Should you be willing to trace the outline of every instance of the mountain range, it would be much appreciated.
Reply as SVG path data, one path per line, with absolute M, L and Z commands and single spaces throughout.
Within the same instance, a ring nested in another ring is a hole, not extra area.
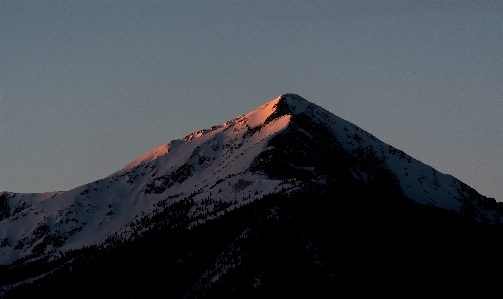
M 295 94 L 284 94 L 249 113 L 208 129 L 198 131 L 149 151 L 110 176 L 68 191 L 33 194 L 0 193 L 0 285 L 6 298 L 46 293 L 60 298 L 74 294 L 93 294 L 90 285 L 113 297 L 152 296 L 163 288 L 173 298 L 254 298 L 302 294 L 319 297 L 325 295 L 398 294 L 405 291 L 428 292 L 434 289 L 452 293 L 480 292 L 494 289 L 497 277 L 490 275 L 490 268 L 502 266 L 500 238 L 503 219 L 503 204 L 484 196 L 451 175 L 444 174 L 383 142 L 368 132 Z

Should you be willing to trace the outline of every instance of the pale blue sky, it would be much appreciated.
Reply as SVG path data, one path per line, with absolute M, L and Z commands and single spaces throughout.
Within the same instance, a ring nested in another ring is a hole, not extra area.
M 148 150 L 197 130 L 219 124 L 252 110 L 282 93 L 293 92 L 358 125 L 381 139 L 442 172 L 452 174 L 485 195 L 503 202 L 503 1 L 109 1 L 17 1 L 1 0 L 0 5 L 0 81 L 1 85 L 0 136 L 0 190 L 19 192 L 40 192 L 69 189 L 108 176 Z

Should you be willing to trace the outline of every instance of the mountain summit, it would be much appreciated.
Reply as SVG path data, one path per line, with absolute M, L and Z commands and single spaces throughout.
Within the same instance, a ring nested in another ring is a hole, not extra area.
M 165 243 L 199 239 L 192 235 L 215 226 L 223 230 L 222 244 L 248 237 L 252 224 L 243 222 L 248 217 L 256 224 L 265 219 L 275 219 L 281 222 L 303 212 L 280 213 L 285 206 L 270 208 L 274 204 L 289 205 L 297 202 L 311 206 L 306 211 L 332 218 L 324 213 L 339 205 L 334 214 L 346 211 L 337 221 L 357 211 L 381 211 L 392 219 L 406 215 L 443 215 L 478 225 L 500 224 L 503 220 L 501 208 L 494 200 L 483 196 L 458 179 L 442 173 L 378 139 L 366 131 L 295 94 L 284 94 L 249 113 L 208 129 L 198 131 L 149 151 L 120 170 L 105 178 L 65 192 L 30 194 L 0 193 L 0 263 L 29 267 L 41 263 L 46 272 L 34 274 L 22 274 L 0 282 L 9 287 L 47 275 L 58 269 L 77 265 L 78 258 L 89 259 L 87 248 L 93 248 L 95 256 L 144 242 L 153 236 Z M 198 253 L 213 268 L 201 269 L 190 262 L 192 282 L 210 288 L 224 273 L 218 254 L 236 250 L 225 247 L 202 253 L 188 245 L 186 252 Z M 197 287 L 185 285 L 185 296 L 199 292 Z M 302 244 L 309 253 L 317 252 L 318 245 Z M 179 256 L 179 261 L 192 260 L 187 256 Z M 181 230 L 184 237 L 170 233 Z M 243 231 L 234 231 L 232 227 L 240 227 Z M 121 254 L 131 249 L 120 249 Z M 296 199 L 284 202 L 285 198 Z

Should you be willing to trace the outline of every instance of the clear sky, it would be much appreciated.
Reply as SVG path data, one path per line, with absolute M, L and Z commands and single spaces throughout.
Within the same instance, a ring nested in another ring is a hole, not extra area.
M 485 195 L 503 202 L 503 1 L 168 1 L 25 1 L 1 0 L 0 5 L 0 164 L 0 190 L 19 192 L 41 192 L 70 189 L 107 176 L 121 168 L 148 150 L 197 130 L 213 126 L 250 111 L 284 93 L 296 93 L 370 132 L 377 137 L 444 173 L 452 174 Z

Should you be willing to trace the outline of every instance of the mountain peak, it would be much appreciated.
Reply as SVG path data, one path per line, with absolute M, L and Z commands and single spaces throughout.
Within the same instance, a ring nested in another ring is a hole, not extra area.
M 277 100 L 277 109 L 287 110 L 292 114 L 297 114 L 305 111 L 308 106 L 313 105 L 313 104 L 302 97 L 296 94 L 291 93 L 287 93 L 279 96 Z
M 173 140 L 147 152 L 124 167 L 121 171 L 135 167 L 143 163 L 146 163 L 166 154 L 177 147 L 191 140 L 202 136 L 215 130 L 238 124 L 244 124 L 251 128 L 256 128 L 287 115 L 294 115 L 304 111 L 307 106 L 312 105 L 309 101 L 296 94 L 290 93 L 282 94 L 273 100 L 264 104 L 256 109 L 244 115 L 228 121 L 225 123 L 218 126 L 214 126 L 209 129 L 205 129 L 194 132 L 182 138 L 175 140 Z
M 140 231 L 148 230 L 149 226 L 141 226 L 137 217 L 161 217 L 163 209 L 176 204 L 190 205 L 184 225 L 189 228 L 220 216 L 224 213 L 270 194 L 330 189 L 335 189 L 350 199 L 359 188 L 374 191 L 390 190 L 396 196 L 413 200 L 420 204 L 452 210 L 482 222 L 501 223 L 503 218 L 496 209 L 496 203 L 484 197 L 454 177 L 440 173 L 397 149 L 379 140 L 369 133 L 296 94 L 286 93 L 248 113 L 211 128 L 198 131 L 149 151 L 122 169 L 105 178 L 65 192 L 40 196 L 7 194 L 0 194 L 0 265 L 31 254 L 41 254 L 52 250 L 63 251 L 104 242 L 114 236 L 133 238 Z M 207 207 L 210 200 L 219 201 Z
M 296 115 L 306 111 L 309 107 L 315 105 L 302 97 L 296 94 L 290 93 L 285 93 L 287 94 L 282 94 L 275 99 L 261 106 L 243 117 L 249 118 L 248 122 L 250 126 L 266 125 L 272 121 L 288 115 Z
M 295 103 L 306 102 L 306 103 L 310 103 L 309 101 L 297 94 L 291 93 L 284 93 L 286 94 L 282 94 L 278 97 L 283 101 L 285 101 L 290 105 L 295 105 Z
M 286 93 L 246 114 L 216 126 L 195 132 L 150 151 L 110 176 L 65 192 L 30 194 L 0 193 L 0 265 L 15 262 L 15 266 L 2 268 L 6 273 L 0 281 L 0 297 L 13 286 L 44 277 L 34 284 L 37 293 L 53 282 L 68 277 L 69 291 L 76 292 L 71 283 L 94 285 L 105 280 L 96 273 L 128 278 L 123 285 L 113 285 L 110 290 L 130 288 L 136 282 L 135 273 L 141 273 L 171 283 L 180 294 L 196 276 L 200 278 L 184 297 L 224 297 L 210 293 L 198 294 L 199 289 L 207 292 L 218 280 L 218 289 L 230 283 L 234 295 L 236 277 L 254 277 L 253 284 L 276 275 L 262 275 L 255 269 L 269 273 L 290 264 L 292 260 L 312 261 L 305 265 L 309 271 L 296 271 L 287 281 L 297 281 L 298 273 L 319 278 L 314 269 L 327 273 L 339 273 L 339 264 L 348 269 L 363 258 L 376 257 L 387 265 L 393 257 L 397 269 L 409 268 L 416 274 L 416 257 L 428 254 L 421 262 L 436 258 L 430 265 L 437 265 L 456 254 L 455 263 L 474 252 L 464 244 L 476 243 L 482 255 L 500 252 L 494 249 L 492 236 L 480 230 L 478 223 L 503 223 L 503 205 L 483 196 L 454 177 L 439 172 L 376 138 L 368 132 L 295 94 Z M 124 276 L 123 257 L 134 255 L 141 257 L 131 265 L 153 266 L 154 270 L 126 266 L 131 270 Z M 365 248 L 370 254 L 359 251 L 347 264 L 340 263 L 353 252 L 353 248 Z M 476 257 L 470 264 L 493 265 L 488 259 L 480 263 Z M 201 266 L 212 260 L 213 264 L 203 274 Z M 263 291 L 275 286 L 275 282 L 265 281 Z M 396 252 L 403 252 L 406 259 L 396 258 Z M 245 293 L 249 295 L 250 286 L 243 282 Z M 257 255 L 256 247 L 264 248 L 264 254 Z M 488 238 L 481 243 L 478 231 Z M 300 254 L 283 256 L 279 251 Z M 91 283 L 81 283 L 84 278 L 91 278 Z M 477 244 L 488 244 L 488 251 Z M 282 257 L 272 263 L 270 257 Z M 369 259 L 366 265 L 378 265 Z M 335 281 L 331 274 L 325 281 Z M 162 272 L 172 276 L 156 276 Z M 210 241 L 213 249 L 205 248 Z M 258 293 L 254 297 L 268 297 Z M 324 251 L 326 260 L 320 258 Z

